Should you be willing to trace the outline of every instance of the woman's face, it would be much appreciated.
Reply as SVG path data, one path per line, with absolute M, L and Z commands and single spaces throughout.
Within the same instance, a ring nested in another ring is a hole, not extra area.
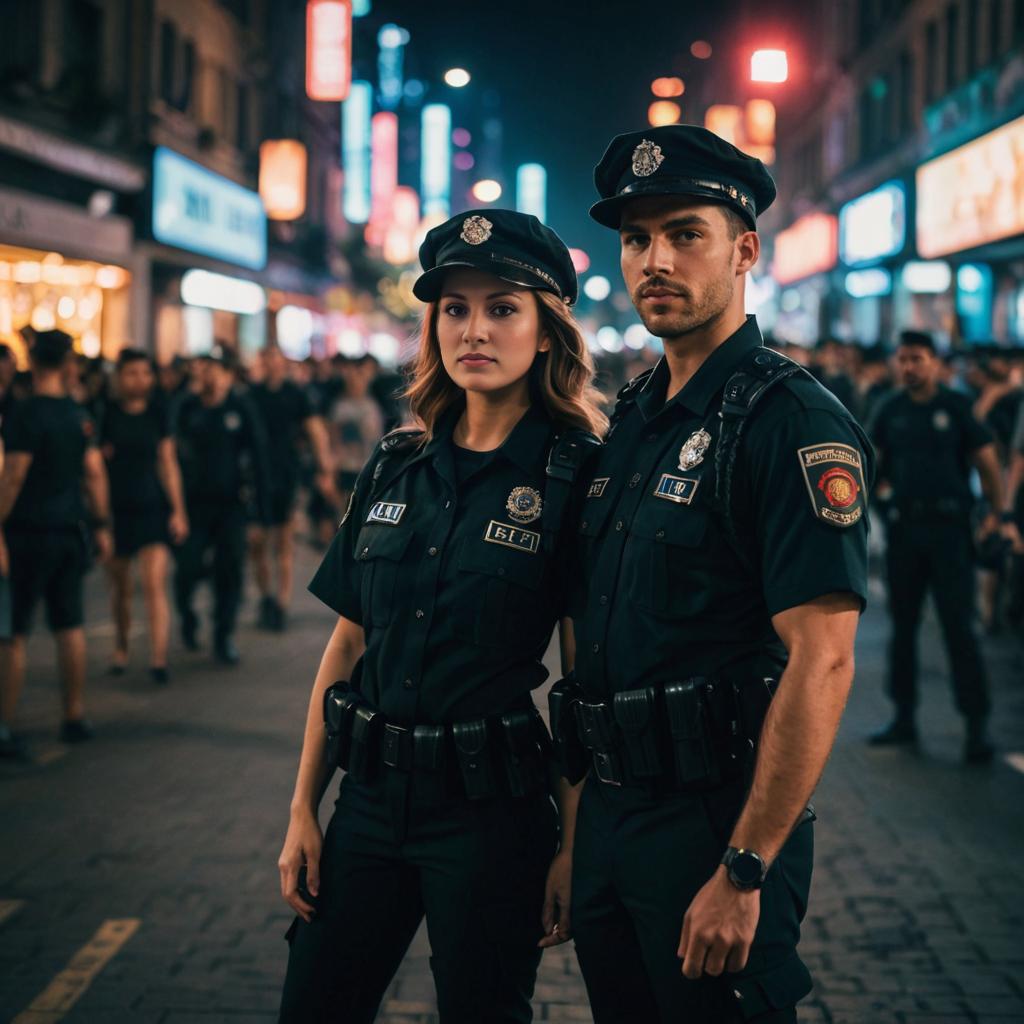
M 443 365 L 454 383 L 466 391 L 493 393 L 526 384 L 526 377 L 539 351 L 549 351 L 550 341 L 542 332 L 538 304 L 530 289 L 516 286 L 484 272 L 471 269 L 459 269 L 446 275 L 438 307 L 437 332 Z

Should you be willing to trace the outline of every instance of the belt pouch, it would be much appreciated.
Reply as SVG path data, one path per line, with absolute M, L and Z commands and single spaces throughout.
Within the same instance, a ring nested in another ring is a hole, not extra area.
M 421 725 L 415 727 L 413 738 L 413 762 L 415 770 L 429 772 L 439 772 L 444 766 L 445 731 L 443 726 L 431 726 Z
M 453 724 L 452 731 L 456 753 L 467 797 L 472 800 L 492 798 L 498 791 L 488 743 L 487 721 L 482 719 Z
M 623 736 L 626 760 L 632 774 L 639 778 L 652 778 L 660 775 L 662 770 L 656 728 L 657 722 L 656 691 L 650 687 L 616 693 L 613 700 L 613 712 L 615 720 Z
M 586 749 L 580 741 L 575 718 L 574 708 L 581 695 L 580 689 L 568 680 L 563 679 L 556 683 L 549 692 L 549 718 L 551 725 L 555 755 L 562 773 L 573 786 L 587 773 L 588 761 Z
M 665 686 L 665 698 L 674 755 L 677 782 L 683 787 L 716 779 L 715 764 L 705 705 L 702 692 L 704 679 L 698 678 Z
M 376 775 L 380 756 L 380 734 L 383 723 L 383 715 L 366 706 L 359 706 L 355 710 L 352 720 L 351 739 L 351 747 L 349 757 L 349 772 L 356 781 L 362 783 L 372 782 Z
M 324 716 L 327 740 L 326 757 L 329 766 L 348 770 L 351 745 L 352 720 L 359 696 L 350 690 L 347 683 L 339 682 L 326 689 L 324 696 Z
M 509 794 L 515 797 L 522 797 L 538 791 L 543 785 L 543 766 L 533 713 L 522 711 L 508 713 L 501 716 L 501 725 L 504 741 L 502 757 Z
M 582 743 L 591 753 L 595 771 L 601 781 L 620 785 L 623 778 L 622 760 L 617 750 L 619 738 L 616 732 L 610 706 L 602 703 L 595 703 L 582 700 L 575 703 L 575 710 L 579 736 Z

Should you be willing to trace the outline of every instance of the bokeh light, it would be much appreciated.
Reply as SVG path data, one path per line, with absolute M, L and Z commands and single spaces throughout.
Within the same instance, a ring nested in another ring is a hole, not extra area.
M 472 192 L 473 197 L 479 202 L 488 203 L 497 201 L 502 196 L 502 187 L 497 181 L 490 179 L 485 179 L 477 182 L 473 185 Z
M 691 55 L 697 59 L 704 60 L 709 59 L 713 52 L 710 44 L 703 40 L 697 40 L 691 44 L 690 51 Z
M 679 77 L 662 77 L 654 80 L 651 85 L 651 90 L 654 95 L 661 98 L 669 98 L 683 95 L 685 88 L 684 82 Z
M 788 77 L 788 61 L 786 51 L 765 49 L 755 51 L 751 57 L 751 80 L 755 82 L 770 83 L 784 83 Z
M 475 160 L 472 154 L 466 151 L 462 151 L 455 154 L 453 158 L 453 164 L 456 169 L 463 172 L 471 170 L 475 165 Z
M 682 114 L 680 106 L 674 102 L 666 100 L 659 100 L 651 104 L 648 109 L 648 116 L 649 124 L 655 127 L 679 123 Z
M 586 252 L 577 248 L 570 248 L 569 252 L 574 268 L 579 275 L 588 270 L 591 264 L 590 258 Z
M 602 301 L 607 298 L 611 291 L 611 286 L 610 282 L 606 277 L 599 275 L 593 275 L 587 279 L 584 285 L 584 292 L 587 297 L 592 300 L 598 302 Z
M 471 77 L 467 70 L 460 68 L 452 68 L 447 71 L 444 76 L 444 81 L 450 86 L 454 88 L 462 88 L 469 84 Z
M 471 134 L 467 129 L 459 127 L 455 129 L 452 134 L 452 140 L 455 145 L 461 147 L 465 147 L 469 146 L 472 140 Z

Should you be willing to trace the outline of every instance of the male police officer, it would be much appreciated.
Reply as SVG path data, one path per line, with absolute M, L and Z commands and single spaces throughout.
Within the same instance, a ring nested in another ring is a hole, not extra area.
M 230 350 L 219 344 L 202 357 L 201 390 L 182 399 L 175 427 L 191 532 L 177 551 L 175 594 L 181 621 L 183 642 L 188 649 L 196 650 L 198 621 L 192 606 L 193 591 L 204 573 L 204 561 L 211 550 L 215 600 L 214 621 L 214 653 L 226 665 L 240 661 L 233 635 L 242 590 L 246 540 L 246 500 L 255 503 L 257 520 L 265 524 L 269 517 L 269 485 L 264 432 L 249 402 L 233 393 L 235 358 Z
M 590 763 L 579 806 L 574 855 L 572 928 L 597 1024 L 642 1021 L 796 1021 L 795 1004 L 812 986 L 796 948 L 810 880 L 813 839 L 807 803 L 829 753 L 853 675 L 853 638 L 866 593 L 866 490 L 871 477 L 867 440 L 843 405 L 798 366 L 763 347 L 755 320 L 744 315 L 744 281 L 761 252 L 754 218 L 772 202 L 776 187 L 762 164 L 697 126 L 671 126 L 622 135 L 612 140 L 594 175 L 602 199 L 590 212 L 597 221 L 620 232 L 623 277 L 647 330 L 664 340 L 665 358 L 622 390 L 608 441 L 597 463 L 582 515 L 582 583 L 575 610 L 577 695 L 573 714 Z
M 974 502 L 969 479 L 972 466 L 977 469 L 990 511 L 982 525 L 983 536 L 999 530 L 1003 505 L 1001 472 L 992 433 L 973 416 L 969 399 L 938 383 L 941 366 L 929 334 L 909 331 L 902 333 L 896 360 L 903 388 L 879 406 L 869 430 L 879 452 L 879 481 L 892 493 L 887 505 L 887 558 L 893 634 L 890 647 L 889 692 L 897 710 L 893 723 L 870 739 L 874 745 L 916 744 L 916 640 L 925 594 L 932 591 L 950 661 L 957 707 L 966 720 L 965 761 L 986 763 L 994 754 L 986 733 L 990 704 L 988 680 L 974 624 L 976 580 L 970 518 Z

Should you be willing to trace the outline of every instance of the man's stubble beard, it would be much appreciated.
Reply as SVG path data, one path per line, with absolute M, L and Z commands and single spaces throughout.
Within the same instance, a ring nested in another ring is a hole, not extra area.
M 722 277 L 716 280 L 707 290 L 697 304 L 677 314 L 670 315 L 670 319 L 665 319 L 665 314 L 646 315 L 641 311 L 642 307 L 633 302 L 645 327 L 652 336 L 668 340 L 684 337 L 704 328 L 722 316 L 732 301 L 734 291 L 731 278 Z

